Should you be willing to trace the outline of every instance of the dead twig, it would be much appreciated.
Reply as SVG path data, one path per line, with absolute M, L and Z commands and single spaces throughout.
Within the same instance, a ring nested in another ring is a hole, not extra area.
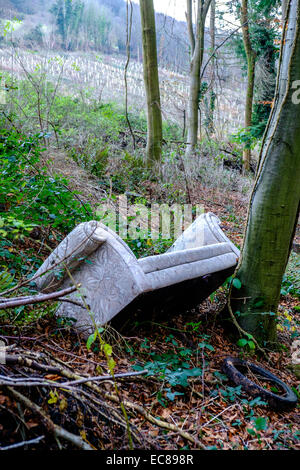
M 0 451 L 12 450 L 18 448 L 38 443 L 46 437 L 43 435 L 38 437 L 27 441 L 23 441 L 18 443 L 13 444 L 9 446 L 4 447 L 0 447 Z
M 144 417 L 148 421 L 153 424 L 162 428 L 168 430 L 178 433 L 182 437 L 192 443 L 198 448 L 205 449 L 205 446 L 196 438 L 187 432 L 181 429 L 174 425 L 160 419 L 154 417 L 141 406 L 127 400 L 123 400 L 123 404 L 131 413 L 133 412 L 138 413 Z M 103 398 L 113 402 L 114 403 L 119 404 L 119 398 L 115 395 L 105 392 L 101 389 L 94 383 L 90 381 L 86 382 L 86 386 L 95 392 Z M 72 371 L 62 367 L 60 373 L 70 379 L 78 380 L 82 380 L 82 377 Z M 58 359 L 54 360 L 62 364 L 64 363 Z
M 145 370 L 140 372 L 125 373 L 115 374 L 114 376 L 108 375 L 99 376 L 82 378 L 77 380 L 65 382 L 55 382 L 51 380 L 46 380 L 42 378 L 38 377 L 22 378 L 16 377 L 12 377 L 0 375 L 0 386 L 4 386 L 8 385 L 16 387 L 25 387 L 48 386 L 58 388 L 69 388 L 74 386 L 91 382 L 105 381 L 109 380 L 111 381 L 118 378 L 125 378 L 134 376 L 143 375 L 149 371 Z M 59 374 L 59 369 L 49 368 L 48 372 Z
M 178 434 L 183 438 L 187 440 L 193 444 L 198 448 L 205 450 L 206 448 L 199 440 L 189 433 L 181 429 L 175 425 L 154 417 L 141 406 L 127 400 L 123 400 L 124 405 L 126 408 L 136 412 L 140 414 L 152 424 L 167 430 L 176 432 Z M 118 402 L 118 398 L 114 395 L 107 393 L 105 393 L 104 397 L 114 402 Z
M 85 383 L 89 382 L 93 382 L 109 380 L 113 380 L 117 378 L 124 378 L 133 377 L 146 374 L 149 370 L 143 370 L 141 371 L 135 372 L 131 372 L 116 374 L 114 374 L 114 376 L 109 375 L 86 378 L 84 378 L 72 381 L 66 382 L 59 384 L 62 387 L 71 385 L 71 386 Z
M 41 420 L 49 432 L 51 432 L 55 437 L 64 439 L 71 443 L 77 447 L 83 450 L 95 450 L 80 437 L 55 424 L 46 414 L 43 409 L 34 403 L 28 398 L 8 385 L 7 389 L 11 396 L 13 396 L 15 400 L 19 402 L 31 410 L 34 414 L 38 415 Z
M 34 304 L 39 303 L 46 302 L 46 301 L 58 299 L 75 291 L 78 286 L 74 286 L 55 292 L 48 294 L 40 294 L 31 296 L 19 297 L 5 299 L 1 298 L 2 302 L 0 304 L 0 309 L 14 308 L 15 307 Z

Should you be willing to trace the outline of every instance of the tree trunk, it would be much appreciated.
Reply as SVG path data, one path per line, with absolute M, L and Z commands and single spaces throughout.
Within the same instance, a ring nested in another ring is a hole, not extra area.
M 213 54 L 215 47 L 215 26 L 216 6 L 216 0 L 212 0 L 211 2 L 210 13 L 210 49 L 211 49 L 210 53 Z M 213 65 L 215 61 L 215 58 L 213 58 L 211 62 L 212 62 Z M 214 72 L 214 68 L 211 64 L 211 66 Z
M 161 160 L 162 140 L 162 122 L 159 83 L 157 57 L 155 18 L 153 0 L 140 0 L 140 5 L 142 32 L 143 54 L 143 61 L 144 79 L 147 103 L 147 146 L 146 150 L 147 156 L 147 163 L 149 167 L 158 166 Z
M 282 0 L 282 24 L 284 25 L 286 17 L 285 19 L 285 17 L 287 12 L 288 0 Z
M 192 0 L 187 0 L 187 12 L 186 14 L 188 29 L 191 51 L 190 78 L 190 88 L 188 101 L 187 120 L 187 141 L 186 154 L 189 155 L 194 149 L 197 143 L 197 139 L 199 118 L 198 114 L 199 104 L 199 97 L 201 86 L 201 82 L 200 73 L 203 60 L 204 48 L 204 34 L 205 22 L 208 10 L 212 0 L 197 0 L 197 9 L 196 30 L 195 34 L 193 29 L 192 6 Z
M 209 107 L 208 114 L 209 112 L 208 121 L 208 130 L 211 135 L 214 131 L 214 120 L 215 98 L 216 96 L 214 91 L 215 79 L 215 64 L 216 60 L 213 55 L 210 65 L 210 78 L 211 82 L 210 85 L 211 89 L 210 94 Z M 210 54 L 214 54 L 215 46 L 215 39 L 216 33 L 215 29 L 216 9 L 216 0 L 212 0 L 210 10 Z
M 247 58 L 247 89 L 245 109 L 245 128 L 248 129 L 251 127 L 252 121 L 253 95 L 254 96 L 255 69 L 256 59 L 256 54 L 252 47 L 249 30 L 249 21 L 248 0 L 242 0 L 241 11 L 241 19 L 243 38 L 244 45 Z M 250 166 L 251 152 L 250 148 L 245 148 L 243 152 L 243 165 L 244 171 L 250 171 Z
M 285 271 L 299 214 L 300 186 L 300 117 L 299 100 L 295 98 L 295 83 L 300 77 L 300 0 L 290 0 L 288 27 L 284 34 L 276 89 L 275 102 L 267 127 L 262 146 L 260 163 L 250 203 L 244 245 L 235 277 L 241 282 L 241 288 L 237 290 L 239 283 L 235 281 L 230 298 L 232 308 L 241 327 L 254 336 L 262 344 L 276 341 L 276 315 L 279 301 L 282 278 Z

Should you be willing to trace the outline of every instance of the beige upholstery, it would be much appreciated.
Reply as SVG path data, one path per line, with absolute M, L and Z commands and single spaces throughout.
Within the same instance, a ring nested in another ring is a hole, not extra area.
M 56 312 L 60 315 L 75 318 L 78 329 L 90 332 L 94 321 L 98 325 L 102 325 L 110 320 L 141 294 L 153 291 L 210 274 L 225 270 L 236 265 L 239 252 L 223 233 L 219 226 L 219 220 L 213 214 L 209 213 L 200 216 L 181 236 L 165 254 L 142 258 L 138 260 L 124 241 L 115 233 L 100 223 L 95 221 L 80 224 L 65 238 L 38 270 L 34 278 L 39 290 L 47 292 L 70 286 L 73 280 L 82 286 L 80 291 L 89 310 L 69 302 L 62 302 Z M 73 293 L 68 298 L 77 302 L 81 300 L 77 293 Z

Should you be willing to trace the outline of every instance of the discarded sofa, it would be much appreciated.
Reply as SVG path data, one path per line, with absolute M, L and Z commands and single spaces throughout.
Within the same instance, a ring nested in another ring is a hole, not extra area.
M 76 328 L 87 335 L 92 331 L 95 323 L 99 326 L 122 314 L 126 316 L 136 310 L 144 311 L 154 309 L 159 313 L 168 312 L 172 314 L 180 310 L 194 307 L 218 288 L 234 272 L 240 252 L 221 230 L 219 220 L 213 213 L 206 213 L 198 217 L 182 234 L 166 253 L 138 259 L 124 241 L 113 231 L 99 222 L 93 221 L 80 224 L 60 243 L 35 274 L 34 278 L 38 291 L 51 292 L 71 286 L 74 282 L 80 284 L 80 294 L 72 293 L 60 302 L 57 312 L 60 316 L 76 319 Z

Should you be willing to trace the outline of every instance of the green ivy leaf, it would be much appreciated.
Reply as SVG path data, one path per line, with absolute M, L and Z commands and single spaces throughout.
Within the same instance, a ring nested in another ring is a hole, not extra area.
M 169 391 L 172 389 L 168 389 L 167 394 L 166 392 L 166 396 L 170 401 L 174 401 L 176 396 L 184 395 L 184 393 L 178 392 L 173 392 Z
M 248 343 L 248 341 L 246 339 L 242 338 L 238 340 L 237 345 L 240 347 L 245 347 Z
M 259 431 L 265 430 L 267 427 L 267 418 L 262 417 L 258 417 L 254 419 L 254 422 L 256 430 Z
M 87 341 L 86 345 L 88 350 L 90 349 L 92 345 L 95 341 L 97 336 L 97 332 L 95 332 L 91 335 L 90 335 Z
M 242 285 L 241 281 L 237 278 L 234 278 L 233 281 L 233 285 L 236 289 L 240 290 L 238 289 L 241 289 Z
M 113 374 L 116 364 L 116 363 L 112 357 L 110 357 L 107 362 L 110 373 Z
M 245 333 L 249 340 L 250 338 L 250 340 L 253 339 L 253 335 L 252 335 L 249 333 Z
M 112 347 L 108 344 L 104 344 L 103 349 L 106 356 L 111 356 L 112 354 Z
M 257 301 L 254 305 L 255 308 L 259 308 L 263 306 L 264 304 L 264 300 L 261 300 Z

